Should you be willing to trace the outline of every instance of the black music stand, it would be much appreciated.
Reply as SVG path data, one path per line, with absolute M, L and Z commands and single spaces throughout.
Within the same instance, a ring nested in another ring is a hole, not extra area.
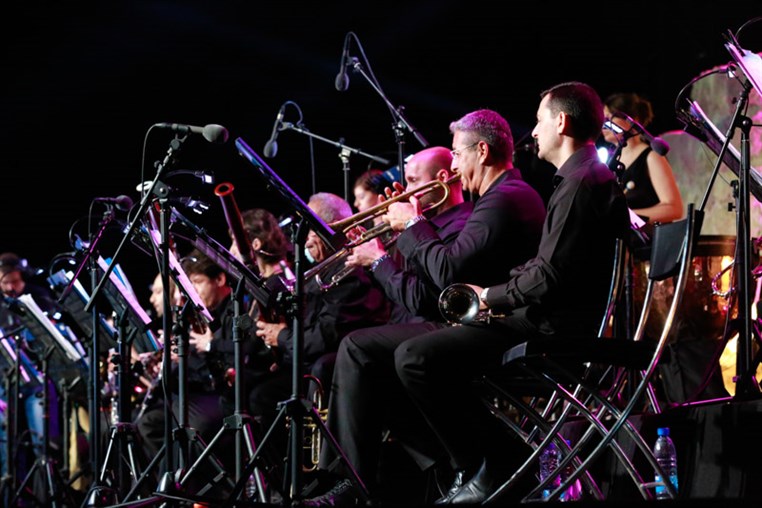
M 37 474 L 44 474 L 44 485 L 46 489 L 44 502 L 54 507 L 72 506 L 73 500 L 72 494 L 57 467 L 57 461 L 50 455 L 49 414 L 49 366 L 52 358 L 60 376 L 64 377 L 73 369 L 86 372 L 87 368 L 84 349 L 78 343 L 70 341 L 43 312 L 30 294 L 18 296 L 14 310 L 18 313 L 20 322 L 35 339 L 29 342 L 30 348 L 42 362 L 42 383 L 44 388 L 43 405 L 43 450 L 24 479 L 20 484 L 10 504 L 12 506 L 20 498 Z
M 128 285 L 126 275 L 116 267 L 110 269 L 110 264 L 104 258 L 99 256 L 97 263 L 100 276 L 108 270 L 109 276 L 103 288 L 103 293 L 117 316 L 124 314 L 130 327 L 140 332 L 135 338 L 133 345 L 138 353 L 159 352 L 163 347 L 158 341 L 151 329 L 152 320 L 140 304 L 135 295 Z
M 62 270 L 48 276 L 48 283 L 61 294 L 59 303 L 75 324 L 83 337 L 93 337 L 92 316 L 83 309 L 90 298 L 87 291 L 79 280 L 73 278 L 75 273 Z M 106 353 L 117 346 L 115 331 L 103 315 L 99 314 L 97 318 L 98 325 L 97 332 L 104 340 L 99 342 L 100 353 Z M 64 289 L 71 286 L 69 292 Z
M 304 380 L 302 372 L 301 357 L 303 345 L 303 298 L 304 272 L 302 264 L 303 244 L 310 229 L 314 231 L 326 244 L 335 250 L 341 249 L 347 240 L 344 234 L 335 232 L 300 199 L 244 140 L 238 138 L 235 143 L 240 155 L 247 159 L 255 168 L 268 187 L 274 190 L 289 204 L 300 219 L 294 243 L 295 261 L 295 278 L 294 291 L 290 298 L 293 321 L 293 347 L 292 392 L 290 399 L 279 403 L 279 412 L 270 428 L 266 432 L 258 450 L 253 455 L 236 484 L 234 491 L 223 506 L 232 508 L 245 485 L 247 479 L 254 469 L 260 452 L 269 440 L 275 427 L 286 423 L 285 417 L 290 417 L 289 436 L 289 453 L 287 457 L 288 484 L 289 488 L 285 501 L 298 505 L 302 498 L 302 485 L 303 461 L 302 450 L 304 419 L 310 418 L 323 436 L 349 470 L 353 481 L 365 500 L 369 500 L 369 494 L 363 482 L 312 404 L 304 395 Z

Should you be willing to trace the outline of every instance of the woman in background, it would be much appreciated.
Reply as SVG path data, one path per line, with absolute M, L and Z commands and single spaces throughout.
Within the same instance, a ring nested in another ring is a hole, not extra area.
M 615 124 L 623 130 L 623 134 L 617 134 L 609 129 L 603 129 L 603 136 L 607 142 L 616 145 L 620 142 L 619 136 L 625 136 L 625 143 L 621 151 L 620 161 L 625 167 L 620 179 L 630 209 L 650 223 L 665 223 L 680 219 L 684 213 L 681 195 L 670 164 L 666 157 L 655 152 L 641 135 L 633 134 L 633 124 L 617 114 L 624 113 L 645 128 L 653 121 L 653 110 L 649 101 L 635 93 L 615 93 L 607 97 L 604 102 L 604 113 L 606 120 Z

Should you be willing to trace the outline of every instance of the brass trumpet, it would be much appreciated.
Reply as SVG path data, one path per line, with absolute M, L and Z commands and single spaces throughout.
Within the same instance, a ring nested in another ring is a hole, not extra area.
M 393 197 L 366 210 L 330 224 L 331 228 L 346 233 L 367 221 L 380 217 L 386 214 L 390 205 L 402 201 L 406 201 L 413 197 L 420 199 L 430 193 L 441 189 L 442 195 L 438 200 L 425 206 L 423 212 L 425 213 L 446 203 L 450 194 L 450 185 L 460 180 L 461 175 L 457 174 L 445 181 L 439 180 L 433 180 L 421 186 Z M 383 222 L 363 232 L 314 267 L 306 271 L 304 275 L 305 280 L 315 277 L 317 284 L 324 291 L 334 286 L 352 271 L 354 267 L 344 267 L 338 264 L 343 264 L 346 258 L 351 252 L 352 248 L 392 231 L 390 223 Z M 386 248 L 396 239 L 396 235 L 391 240 L 384 244 Z

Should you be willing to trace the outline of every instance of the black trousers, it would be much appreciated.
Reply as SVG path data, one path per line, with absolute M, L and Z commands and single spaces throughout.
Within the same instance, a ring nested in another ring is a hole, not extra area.
M 499 368 L 505 351 L 532 333 L 533 328 L 522 319 L 500 324 L 453 326 L 411 338 L 399 346 L 394 353 L 395 371 L 405 391 L 420 411 L 446 451 L 454 469 L 476 469 L 483 459 L 493 457 L 501 464 L 506 456 L 516 452 L 516 442 L 486 407 L 474 383 L 476 377 Z
M 388 428 L 398 439 L 424 455 L 418 455 L 420 466 L 425 467 L 422 457 L 436 457 L 441 449 L 433 441 L 427 442 L 431 434 L 421 416 L 405 393 L 395 371 L 395 350 L 402 344 L 414 337 L 441 329 L 447 325 L 432 322 L 400 325 L 388 325 L 363 329 L 352 332 L 342 339 L 336 359 L 328 407 L 327 426 L 352 465 L 372 494 L 376 485 L 383 435 Z M 333 449 L 327 443 L 321 449 L 320 469 L 332 469 L 345 475 Z

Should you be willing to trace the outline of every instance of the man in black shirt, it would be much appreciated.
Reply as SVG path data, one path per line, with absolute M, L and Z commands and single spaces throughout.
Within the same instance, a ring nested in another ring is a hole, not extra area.
M 613 173 L 597 157 L 594 144 L 603 122 L 601 101 L 596 91 L 584 83 L 571 82 L 558 85 L 544 92 L 537 113 L 537 123 L 532 133 L 538 145 L 538 156 L 556 166 L 555 189 L 550 198 L 539 248 L 534 258 L 511 271 L 506 283 L 495 285 L 475 284 L 471 287 L 480 295 L 482 309 L 490 308 L 506 316 L 482 325 L 466 325 L 437 331 L 408 341 L 395 352 L 396 371 L 406 389 L 447 451 L 454 466 L 464 472 L 463 479 L 470 478 L 464 485 L 454 487 L 439 503 L 465 504 L 483 502 L 509 473 L 504 463 L 510 452 L 500 445 L 506 434 L 470 389 L 469 382 L 485 370 L 499 367 L 503 352 L 516 343 L 532 338 L 579 332 L 593 334 L 606 303 L 616 240 L 624 235 L 629 224 L 625 199 Z M 458 410 L 452 411 L 453 400 Z

